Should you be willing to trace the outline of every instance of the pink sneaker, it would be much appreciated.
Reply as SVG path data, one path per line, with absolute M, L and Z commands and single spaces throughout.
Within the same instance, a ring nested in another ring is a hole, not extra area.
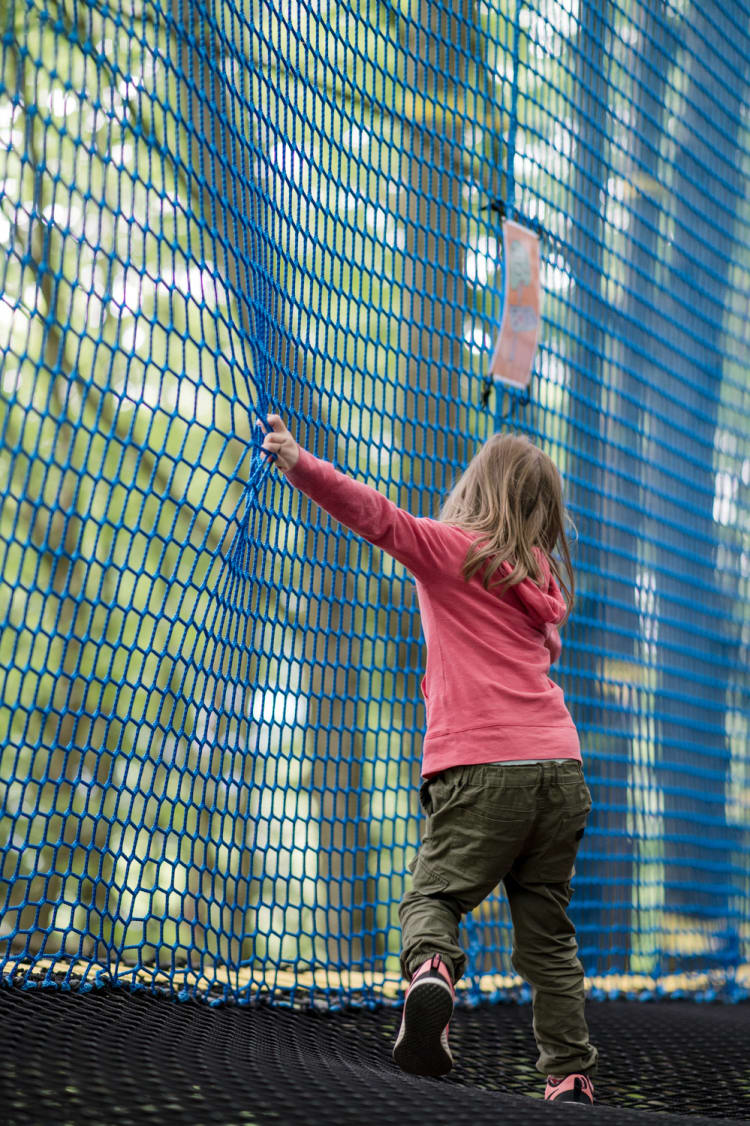
M 423 963 L 413 975 L 405 1000 L 400 1030 L 393 1049 L 393 1058 L 399 1067 L 412 1074 L 437 1077 L 446 1074 L 454 1065 L 448 1042 L 448 1029 L 453 1010 L 455 992 L 450 971 L 438 953 Z
M 589 1104 L 594 1104 L 594 1087 L 588 1076 L 582 1073 L 576 1073 L 563 1077 L 548 1076 L 544 1099 L 548 1101 L 571 1102 Z

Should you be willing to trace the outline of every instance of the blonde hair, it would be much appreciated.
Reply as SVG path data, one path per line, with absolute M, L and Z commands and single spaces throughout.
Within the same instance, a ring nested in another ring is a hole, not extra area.
M 488 561 L 489 565 L 481 580 L 487 590 L 493 575 L 507 560 L 511 572 L 497 582 L 501 593 L 529 577 L 540 586 L 545 582 L 542 570 L 532 548 L 538 547 L 545 555 L 565 599 L 567 611 L 561 625 L 568 619 L 574 603 L 575 585 L 565 525 L 566 521 L 574 527 L 565 509 L 561 477 L 552 459 L 525 436 L 511 433 L 494 433 L 483 445 L 454 485 L 435 519 L 473 532 L 484 533 L 470 547 L 462 565 L 462 572 L 466 581 Z M 553 555 L 558 551 L 563 563 Z

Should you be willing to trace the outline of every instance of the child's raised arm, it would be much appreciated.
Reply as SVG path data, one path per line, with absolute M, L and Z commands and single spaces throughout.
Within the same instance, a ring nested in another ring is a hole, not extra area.
M 399 561 L 418 578 L 425 580 L 438 574 L 445 556 L 439 524 L 427 518 L 417 517 L 396 505 L 377 490 L 338 471 L 330 462 L 316 457 L 297 443 L 278 415 L 268 415 L 268 421 L 274 430 L 266 432 L 262 449 L 274 455 L 277 468 L 284 472 L 291 484 L 302 491 L 338 521 Z

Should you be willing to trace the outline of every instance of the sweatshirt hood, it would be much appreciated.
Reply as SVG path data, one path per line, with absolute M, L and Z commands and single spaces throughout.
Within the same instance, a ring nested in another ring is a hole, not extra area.
M 566 603 L 550 567 L 547 557 L 541 549 L 535 546 L 533 550 L 542 570 L 542 587 L 538 586 L 530 577 L 507 589 L 507 593 L 512 593 L 521 601 L 524 609 L 535 625 L 541 626 L 548 623 L 557 624 L 564 618 L 567 611 Z M 503 574 L 509 574 L 512 568 L 509 562 L 505 560 L 500 569 Z
M 535 625 L 542 626 L 548 623 L 557 624 L 563 620 L 567 612 L 567 606 L 558 584 L 551 570 L 548 557 L 537 545 L 532 548 L 541 569 L 543 585 L 539 586 L 529 577 L 509 588 L 503 593 L 513 594 L 519 599 L 528 615 Z M 513 571 L 509 561 L 504 561 L 499 572 L 506 575 Z M 472 533 L 467 529 L 460 529 L 466 534 L 473 537 Z
M 542 569 L 543 583 L 540 588 L 529 576 L 512 588 L 522 602 L 529 615 L 535 623 L 541 624 L 550 623 L 556 624 L 564 618 L 567 610 L 566 604 L 549 564 L 547 557 L 537 546 L 532 549 Z M 512 570 L 508 564 L 508 571 Z

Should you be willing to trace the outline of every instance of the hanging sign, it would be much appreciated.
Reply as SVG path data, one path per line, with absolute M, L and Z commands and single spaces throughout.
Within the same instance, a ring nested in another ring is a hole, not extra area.
M 490 364 L 489 373 L 494 379 L 525 389 L 530 381 L 540 328 L 540 308 L 541 300 L 539 238 L 534 232 L 515 222 L 506 219 L 503 225 L 505 276 L 503 313 L 500 331 Z

